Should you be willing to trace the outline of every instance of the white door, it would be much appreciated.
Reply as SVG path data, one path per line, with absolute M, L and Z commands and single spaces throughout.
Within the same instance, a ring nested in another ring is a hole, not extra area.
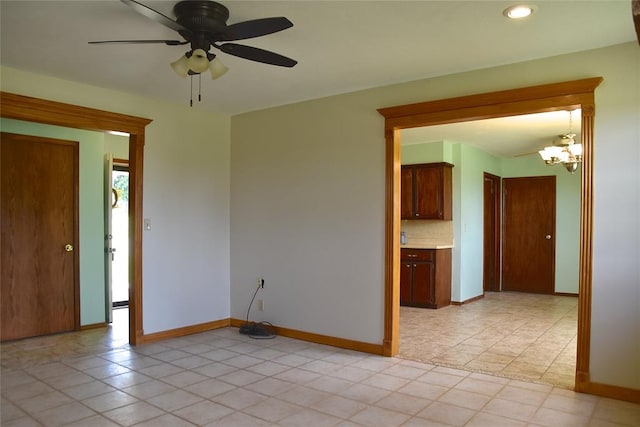
M 128 191 L 129 177 L 128 162 L 124 160 L 114 160 L 113 154 L 105 154 L 105 161 L 104 187 L 105 197 L 105 282 L 106 322 L 113 323 L 113 308 L 128 307 L 129 291 L 129 265 L 128 248 L 129 244 L 128 227 Z

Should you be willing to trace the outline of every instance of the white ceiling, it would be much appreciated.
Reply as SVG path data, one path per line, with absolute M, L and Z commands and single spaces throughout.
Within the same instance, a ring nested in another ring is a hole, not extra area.
M 407 1 L 325 0 L 271 1 L 220 0 L 231 10 L 228 24 L 271 16 L 287 16 L 295 27 L 274 34 L 239 42 L 277 52 L 300 61 L 294 68 L 282 68 L 249 61 L 221 53 L 217 55 L 231 70 L 218 80 L 202 79 L 202 102 L 195 102 L 193 107 L 228 114 L 234 114 L 369 88 L 612 45 L 636 40 L 629 0 L 562 1 L 552 0 L 531 0 L 536 9 L 534 16 L 518 22 L 507 20 L 501 12 L 515 1 Z M 188 105 L 190 96 L 190 80 L 177 77 L 168 65 L 188 50 L 187 46 L 145 45 L 88 45 L 88 41 L 122 39 L 179 39 L 177 33 L 139 14 L 119 0 L 32 1 L 28 0 L 13 1 L 1 0 L 0 5 L 0 57 L 1 65 Z M 139 1 L 172 18 L 174 1 Z
M 553 143 L 555 138 L 562 134 L 572 133 L 576 134 L 575 142 L 580 142 L 581 110 L 577 109 L 571 112 L 565 111 L 549 112 L 474 121 L 445 125 L 440 125 L 402 130 L 401 141 L 402 146 L 414 144 L 444 141 L 451 143 L 461 143 L 473 146 L 498 157 L 509 158 L 532 154 L 537 155 L 538 150 Z

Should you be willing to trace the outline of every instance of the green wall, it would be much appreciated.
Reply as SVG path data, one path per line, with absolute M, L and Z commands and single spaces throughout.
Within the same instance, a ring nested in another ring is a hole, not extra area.
M 551 175 L 556 175 L 556 241 L 555 292 L 578 294 L 580 197 L 580 168 L 573 176 L 560 166 L 548 167 L 535 155 L 510 159 L 499 159 L 485 152 L 465 144 L 453 144 L 443 141 L 430 143 L 406 145 L 401 148 L 402 164 L 438 162 L 445 161 L 454 164 L 453 175 L 453 222 L 454 238 L 452 282 L 452 300 L 457 301 L 464 301 L 482 294 L 483 290 L 483 173 L 487 172 L 504 178 Z
M 125 136 L 104 133 L 104 154 L 109 153 L 113 154 L 113 157 L 119 159 L 129 159 L 129 137 Z
M 442 162 L 453 163 L 453 152 L 454 144 L 444 141 L 426 143 L 402 145 L 401 150 L 401 164 L 413 164 L 437 162 Z
M 104 135 L 100 133 L 20 121 L 8 119 L 0 119 L 0 128 L 5 132 L 68 140 L 79 141 L 79 216 L 80 297 L 81 325 L 87 325 L 105 322 L 104 260 L 103 168 Z
M 501 164 L 499 159 L 471 146 L 460 144 L 456 144 L 458 154 L 454 159 L 455 169 L 458 169 L 457 177 L 459 208 L 458 218 L 454 218 L 454 238 L 460 245 L 459 256 L 460 268 L 458 281 L 459 292 L 458 301 L 465 301 L 482 294 L 483 290 L 483 194 L 483 175 L 485 171 L 500 176 Z

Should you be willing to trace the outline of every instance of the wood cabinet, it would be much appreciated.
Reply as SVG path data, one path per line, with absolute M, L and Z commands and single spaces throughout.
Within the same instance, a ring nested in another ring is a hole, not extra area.
M 451 249 L 401 249 L 400 288 L 400 305 L 430 308 L 439 308 L 451 304 Z
M 452 220 L 452 165 L 448 163 L 429 163 L 427 164 L 404 165 L 401 169 L 401 219 L 429 219 Z

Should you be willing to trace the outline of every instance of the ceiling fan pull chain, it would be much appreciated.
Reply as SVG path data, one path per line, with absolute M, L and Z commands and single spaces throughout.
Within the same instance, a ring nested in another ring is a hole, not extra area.
M 191 75 L 190 78 L 190 107 L 194 106 L 193 105 L 193 75 Z
M 201 102 L 201 74 L 198 74 L 198 80 L 199 78 L 198 86 L 199 84 L 198 91 L 198 102 Z

